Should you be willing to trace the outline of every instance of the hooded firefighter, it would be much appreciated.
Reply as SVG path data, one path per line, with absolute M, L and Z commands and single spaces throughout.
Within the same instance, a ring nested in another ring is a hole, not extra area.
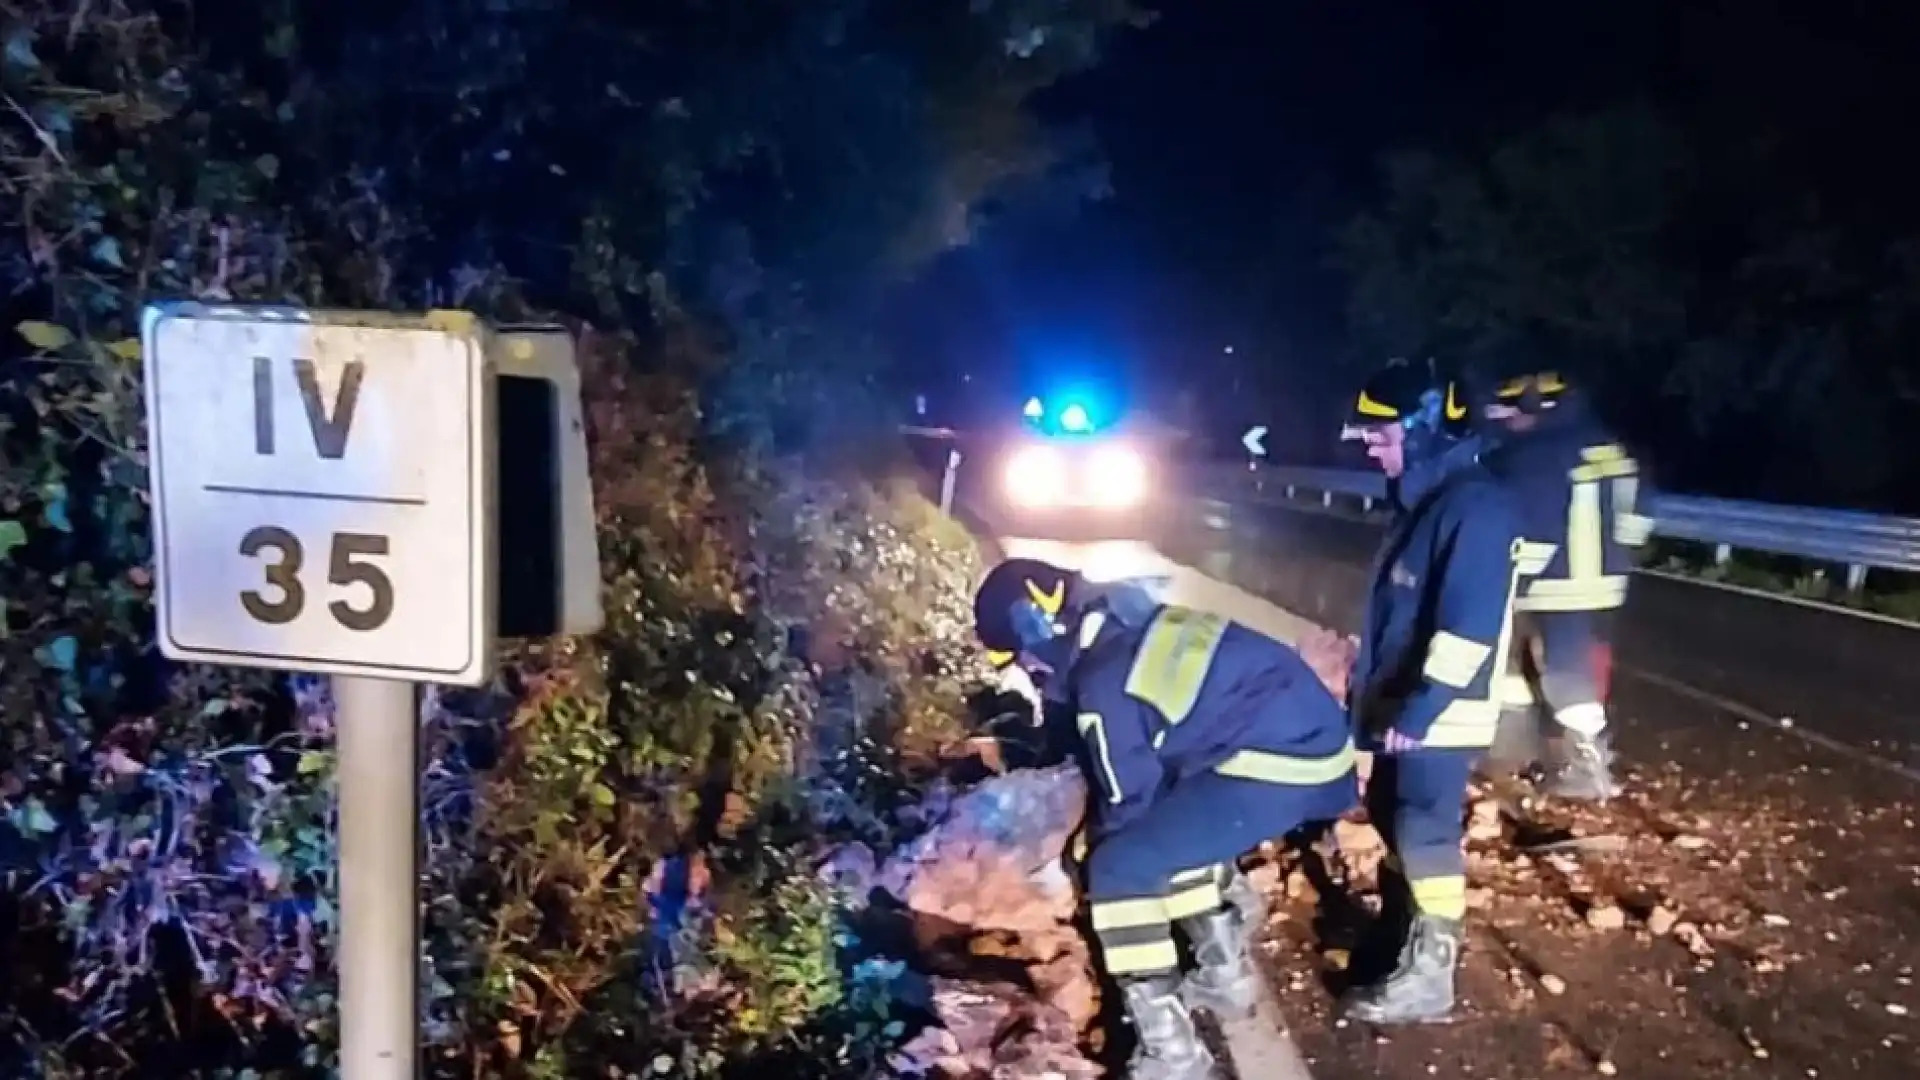
M 1099 585 L 1046 563 L 1015 559 L 993 569 L 975 596 L 978 635 L 999 660 L 1043 675 L 1048 698 L 1073 717 L 1077 757 L 1090 785 L 1090 842 L 1083 869 L 1091 919 L 1104 966 L 1121 988 L 1140 1043 L 1129 1074 L 1136 1080 L 1201 1080 L 1212 1075 L 1213 1059 L 1197 1035 L 1190 1008 L 1239 1017 L 1255 1009 L 1260 981 L 1248 953 L 1260 903 L 1234 869 L 1237 858 L 1261 843 L 1309 822 L 1329 822 L 1357 802 L 1354 754 L 1346 717 L 1323 685 L 1295 650 L 1227 619 L 1155 601 L 1135 587 Z M 1179 938 L 1188 946 L 1194 969 L 1183 978 Z
M 1377 753 L 1367 793 L 1368 813 L 1393 855 L 1383 873 L 1382 938 L 1398 951 L 1395 967 L 1383 981 L 1359 987 L 1347 1004 L 1350 1017 L 1381 1024 L 1436 1021 L 1450 1016 L 1466 900 L 1462 807 L 1471 771 L 1493 739 L 1499 719 L 1498 689 L 1509 645 L 1520 550 L 1516 522 L 1506 494 L 1481 463 L 1482 443 L 1469 429 L 1469 403 L 1462 384 L 1427 362 L 1394 361 L 1378 372 L 1355 397 L 1343 438 L 1360 440 L 1391 482 L 1396 512 L 1374 564 L 1362 636 L 1350 681 L 1349 711 L 1364 745 Z

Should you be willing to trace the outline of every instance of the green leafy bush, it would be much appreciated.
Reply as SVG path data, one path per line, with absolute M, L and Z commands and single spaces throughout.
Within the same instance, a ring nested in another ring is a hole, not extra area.
M 529 100 L 501 74 L 594 28 L 529 5 L 474 5 L 456 26 L 309 48 L 319 15 L 296 3 L 182 5 L 101 0 L 36 0 L 7 6 L 0 74 L 10 115 L 0 131 L 7 214 L 0 267 L 13 289 L 0 377 L 0 964 L 0 1076 L 141 1076 L 157 1062 L 235 1077 L 324 1075 L 334 1056 L 333 707 L 324 681 L 165 664 L 154 651 L 137 315 L 153 296 L 379 307 L 469 306 L 508 320 L 542 313 L 495 253 L 456 259 L 438 233 L 495 132 L 474 130 L 483 99 L 519 125 L 556 124 L 553 99 Z M 536 290 L 623 332 L 582 335 L 608 622 L 602 634 L 524 647 L 485 692 L 433 690 L 422 706 L 428 1043 L 434 1076 L 693 1076 L 769 1067 L 847 1077 L 872 1069 L 889 1037 L 887 977 L 849 973 L 840 917 L 814 863 L 836 836 L 888 837 L 902 828 L 888 813 L 934 772 L 971 672 L 963 595 L 978 570 L 970 541 L 885 469 L 807 466 L 761 453 L 790 447 L 795 394 L 706 394 L 728 367 L 728 336 L 675 289 L 662 236 L 692 218 L 704 170 L 737 158 L 753 140 L 688 128 L 673 112 L 607 104 L 687 136 L 652 140 L 655 185 L 628 196 L 634 160 L 554 221 L 504 223 L 546 229 L 567 263 Z M 367 83 L 386 40 L 439 40 L 474 76 L 392 69 L 388 84 Z M 416 114 L 375 130 L 354 110 L 399 100 L 454 115 L 455 160 L 430 160 Z M 760 314 L 732 348 L 775 339 L 802 311 Z M 687 96 L 743 131 L 760 121 L 719 110 L 725 85 Z M 807 356 L 763 351 L 736 370 L 808 366 Z

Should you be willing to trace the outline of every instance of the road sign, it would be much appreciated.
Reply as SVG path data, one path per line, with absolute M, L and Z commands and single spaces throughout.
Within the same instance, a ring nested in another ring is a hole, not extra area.
M 1265 425 L 1256 425 L 1251 428 L 1243 435 L 1242 443 L 1248 453 L 1255 456 L 1264 457 L 1267 453 L 1263 441 L 1269 431 Z
M 165 656 L 178 660 L 475 686 L 490 675 L 493 644 L 493 388 L 482 324 L 464 313 L 400 316 L 185 304 L 149 307 L 143 322 L 160 643 Z

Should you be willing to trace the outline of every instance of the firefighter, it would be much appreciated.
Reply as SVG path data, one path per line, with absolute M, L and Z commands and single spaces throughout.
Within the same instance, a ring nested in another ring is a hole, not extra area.
M 1375 375 L 1358 395 L 1342 439 L 1360 439 L 1394 486 L 1395 517 L 1375 561 L 1363 632 L 1351 679 L 1349 710 L 1364 747 L 1376 753 L 1366 798 L 1370 818 L 1386 841 L 1392 858 L 1383 874 L 1382 936 L 1398 947 L 1395 967 L 1384 979 L 1358 987 L 1348 1002 L 1348 1016 L 1379 1024 L 1439 1021 L 1451 1015 L 1465 909 L 1464 802 L 1471 771 L 1495 734 L 1500 708 L 1496 695 L 1510 637 L 1520 540 L 1508 498 L 1479 460 L 1484 444 L 1471 430 L 1465 389 L 1431 363 L 1396 360 Z
M 1646 541 L 1652 523 L 1635 512 L 1638 464 L 1598 422 L 1579 395 L 1570 392 L 1562 373 L 1522 363 L 1499 372 L 1483 408 L 1500 444 L 1487 461 L 1513 497 L 1532 561 L 1545 563 L 1539 573 L 1523 580 L 1516 603 L 1519 625 L 1504 698 L 1510 712 L 1503 723 L 1528 749 L 1538 746 L 1538 717 L 1548 713 L 1560 730 L 1558 761 L 1546 770 L 1545 791 L 1563 799 L 1604 802 L 1619 792 L 1613 773 L 1606 704 L 1611 662 L 1610 631 L 1614 613 L 1625 603 L 1635 549 Z
M 1353 745 L 1342 709 L 1295 651 L 1228 619 L 1169 604 L 1140 604 L 1137 591 L 1112 589 L 1041 561 L 1013 560 L 997 566 L 974 597 L 978 634 L 996 659 L 1042 673 L 1047 698 L 1070 705 L 1080 765 L 1089 779 L 1091 836 L 1082 870 L 1093 928 L 1106 971 L 1119 984 L 1141 1044 L 1130 1066 L 1133 1080 L 1197 1080 L 1211 1075 L 1214 1061 L 1197 1034 L 1190 1009 L 1204 1009 L 1227 1018 L 1249 1015 L 1257 1005 L 1260 983 L 1249 949 L 1260 922 L 1235 903 L 1250 900 L 1235 867 L 1236 859 L 1260 843 L 1305 824 L 1334 820 L 1358 803 Z M 1183 981 L 1175 929 L 1188 946 L 1196 969 Z

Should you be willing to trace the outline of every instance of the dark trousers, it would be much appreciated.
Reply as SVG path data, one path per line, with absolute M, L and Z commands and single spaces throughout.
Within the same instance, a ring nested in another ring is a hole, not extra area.
M 1220 889 L 1230 875 L 1233 861 L 1262 842 L 1283 835 L 1303 825 L 1337 818 L 1358 803 L 1357 782 L 1351 771 L 1342 781 L 1300 787 L 1203 773 L 1175 784 L 1139 819 L 1095 844 L 1086 864 L 1087 886 L 1093 924 L 1109 974 L 1122 981 L 1176 972 L 1180 964 L 1172 926 L 1178 920 L 1214 912 L 1224 904 Z
M 1369 817 L 1387 844 L 1394 868 L 1404 878 L 1415 911 L 1454 920 L 1463 917 L 1466 909 L 1464 835 L 1466 789 L 1480 751 L 1458 749 L 1422 749 L 1401 754 L 1376 754 L 1366 796 Z

